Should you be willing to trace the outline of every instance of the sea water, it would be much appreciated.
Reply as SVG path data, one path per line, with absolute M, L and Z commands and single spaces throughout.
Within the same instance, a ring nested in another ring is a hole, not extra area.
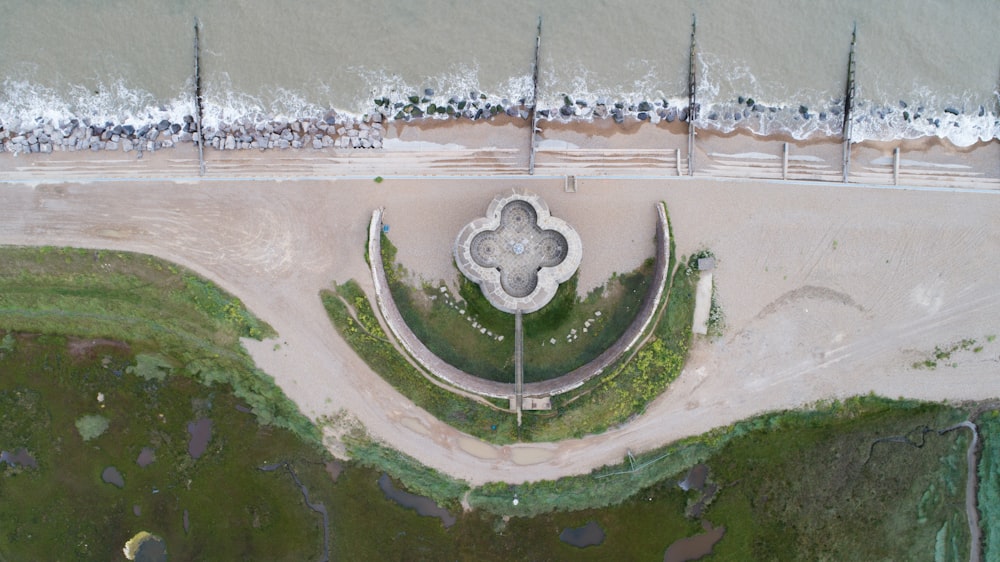
M 799 138 L 840 134 L 851 32 L 857 25 L 855 140 L 938 136 L 963 146 L 997 137 L 997 84 L 1000 79 L 1000 42 L 993 40 L 1000 25 L 1000 4 L 994 0 L 939 1 L 923 0 L 844 0 L 840 2 L 679 0 L 508 0 L 502 3 L 449 0 L 296 1 L 94 0 L 3 1 L 0 23 L 0 119 L 6 124 L 77 118 L 137 124 L 166 119 L 177 122 L 193 111 L 193 24 L 200 19 L 206 127 L 225 122 L 321 116 L 331 110 L 360 116 L 371 111 L 377 98 L 403 101 L 413 94 L 442 102 L 452 97 L 484 96 L 493 103 L 531 101 L 536 32 L 542 17 L 537 99 L 539 108 L 559 108 L 566 100 L 633 105 L 645 100 L 683 108 L 687 103 L 689 51 L 693 16 L 697 17 L 695 70 L 698 78 L 699 126 L 764 134 L 784 133 Z

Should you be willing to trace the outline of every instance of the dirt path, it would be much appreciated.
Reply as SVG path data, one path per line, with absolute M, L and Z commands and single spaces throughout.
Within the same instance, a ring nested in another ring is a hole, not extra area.
M 577 193 L 563 193 L 563 182 L 552 179 L 425 179 L 421 180 L 253 181 L 136 181 L 0 186 L 0 244 L 68 245 L 128 250 L 157 255 L 194 269 L 235 294 L 279 332 L 279 342 L 246 342 L 256 361 L 311 418 L 347 410 L 380 439 L 428 465 L 473 483 L 551 479 L 623 460 L 626 450 L 642 451 L 768 410 L 798 407 L 821 399 L 867 393 L 937 400 L 1000 397 L 1000 380 L 994 374 L 1000 358 L 1000 343 L 987 337 L 1000 334 L 1000 239 L 997 235 L 1000 197 L 990 193 L 946 193 L 704 180 L 579 180 Z M 457 432 L 412 404 L 374 374 L 335 333 L 322 308 L 317 292 L 331 282 L 355 278 L 370 290 L 371 282 L 362 256 L 368 220 L 374 207 L 385 206 L 400 260 L 417 274 L 433 280 L 449 273 L 454 234 L 497 193 L 516 187 L 531 189 L 546 199 L 554 213 L 577 227 L 585 248 L 579 287 L 585 291 L 617 273 L 633 269 L 653 252 L 654 217 L 644 211 L 662 199 L 668 204 L 680 255 L 710 246 L 719 258 L 715 278 L 728 326 L 722 339 L 696 342 L 686 371 L 638 420 L 604 434 L 554 443 L 494 447 Z M 975 338 L 983 350 L 958 352 L 933 370 L 914 370 L 911 365 L 960 338 Z

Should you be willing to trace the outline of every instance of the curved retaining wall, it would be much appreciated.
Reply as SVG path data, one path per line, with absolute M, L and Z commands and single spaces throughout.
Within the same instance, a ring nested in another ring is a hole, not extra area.
M 509 399 L 515 396 L 515 384 L 491 381 L 466 373 L 442 360 L 427 348 L 415 335 L 402 318 L 390 292 L 381 253 L 382 209 L 376 209 L 372 215 L 369 229 L 368 252 L 377 305 L 392 333 L 408 353 L 433 375 L 451 385 L 466 391 L 497 398 Z M 523 394 L 528 397 L 554 396 L 577 388 L 593 377 L 599 375 L 619 357 L 630 350 L 636 345 L 650 325 L 662 301 L 668 273 L 669 253 L 669 229 L 664 205 L 660 203 L 656 207 L 658 215 L 656 236 L 657 246 L 653 279 L 651 285 L 640 306 L 636 318 L 618 341 L 590 362 L 566 374 L 554 379 L 524 385 Z

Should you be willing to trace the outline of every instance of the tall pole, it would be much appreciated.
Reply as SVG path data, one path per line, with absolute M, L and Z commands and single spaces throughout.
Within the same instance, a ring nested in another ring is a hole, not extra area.
M 538 120 L 537 107 L 539 72 L 539 61 L 540 41 L 542 25 L 542 17 L 539 15 L 536 37 L 536 41 L 534 55 L 531 104 L 529 109 L 531 130 L 529 160 L 529 174 L 533 176 L 535 163 L 535 155 L 537 143 L 537 126 Z
M 853 112 L 856 92 L 855 73 L 855 52 L 857 29 L 855 22 L 851 40 L 848 63 L 847 79 L 844 104 L 843 139 L 843 182 L 846 183 L 849 177 L 851 149 L 851 142 L 853 118 Z
M 198 152 L 199 158 L 199 174 L 203 176 L 205 172 L 204 149 L 204 144 L 202 124 L 202 118 L 203 114 L 202 105 L 202 93 L 200 69 L 200 46 L 199 44 L 200 24 L 197 16 L 194 21 L 194 91 L 196 115 L 195 116 Z
M 697 117 L 698 109 L 696 97 L 697 86 L 696 73 L 696 44 L 695 40 L 696 24 L 696 15 L 692 15 L 692 26 L 689 57 L 689 82 L 688 86 L 689 92 L 688 121 L 688 175 L 694 176 L 694 149 L 696 130 L 695 122 Z

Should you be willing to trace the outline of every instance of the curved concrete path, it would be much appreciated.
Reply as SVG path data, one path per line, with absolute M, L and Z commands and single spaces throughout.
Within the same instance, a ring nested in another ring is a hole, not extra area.
M 235 294 L 279 332 L 280 350 L 271 342 L 247 342 L 256 361 L 311 418 L 346 411 L 379 439 L 428 465 L 473 483 L 551 479 L 623 460 L 626 450 L 641 451 L 769 410 L 801 406 L 822 399 L 872 392 L 892 397 L 962 400 L 1000 396 L 1000 342 L 986 338 L 1000 333 L 1000 241 L 1000 197 L 986 193 L 884 190 L 842 185 L 819 186 L 701 180 L 578 180 L 578 193 L 565 194 L 561 179 L 385 180 L 329 181 L 176 183 L 151 179 L 141 182 L 0 185 L 0 244 L 67 245 L 145 252 L 180 263 L 208 277 Z M 363 251 L 371 209 L 386 205 L 399 251 L 398 258 L 414 272 L 432 278 L 449 268 L 453 234 L 496 192 L 525 186 L 543 197 L 579 230 L 588 251 L 581 265 L 581 291 L 598 285 L 612 272 L 633 270 L 652 250 L 653 219 L 634 212 L 664 199 L 668 204 L 680 255 L 710 246 L 718 257 L 716 280 L 728 326 L 724 338 L 695 344 L 688 366 L 676 382 L 635 421 L 602 434 L 563 442 L 495 447 L 460 433 L 420 410 L 373 374 L 334 332 L 316 294 L 332 280 L 357 279 L 372 290 Z M 984 350 L 957 353 L 937 370 L 913 370 L 912 363 L 961 338 L 976 338 Z M 613 224 L 620 239 L 603 236 Z
M 537 397 L 553 396 L 576 389 L 592 378 L 599 375 L 620 357 L 632 349 L 646 331 L 657 312 L 666 287 L 669 261 L 669 224 L 662 201 L 655 204 L 657 216 L 655 233 L 656 245 L 654 272 L 650 284 L 633 321 L 617 341 L 591 361 L 557 378 L 524 385 L 520 396 Z M 451 387 L 481 395 L 511 400 L 518 396 L 516 384 L 497 382 L 466 373 L 443 360 L 431 351 L 407 325 L 396 305 L 388 286 L 388 280 L 382 260 L 369 258 L 376 303 L 384 321 L 401 346 L 425 369 Z M 384 209 L 373 210 L 368 232 L 368 256 L 382 256 L 381 235 L 384 223 Z

